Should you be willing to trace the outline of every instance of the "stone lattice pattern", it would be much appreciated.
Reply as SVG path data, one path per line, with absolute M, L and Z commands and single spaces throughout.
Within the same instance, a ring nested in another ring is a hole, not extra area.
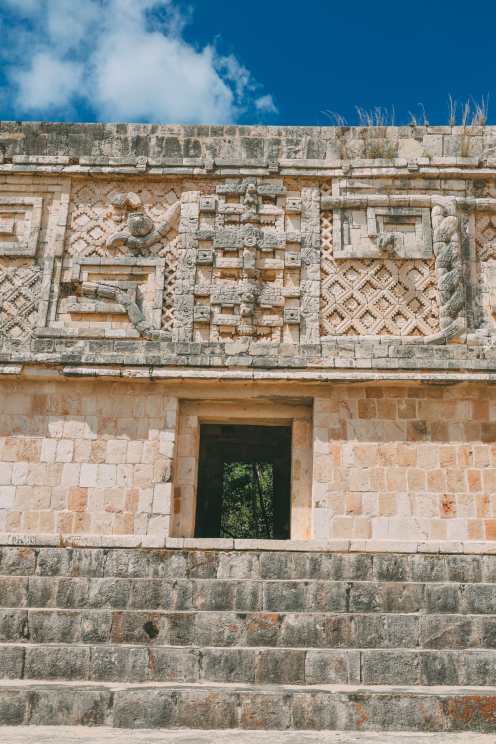
M 321 335 L 326 336 L 390 335 L 397 336 L 427 336 L 439 331 L 439 302 L 433 260 L 337 260 L 333 258 L 332 241 L 332 213 L 324 210 L 321 214 Z
M 86 257 L 90 256 L 113 257 L 125 256 L 129 253 L 123 244 L 109 249 L 105 244 L 107 238 L 124 224 L 125 217 L 121 214 L 122 222 L 117 221 L 120 215 L 111 206 L 111 198 L 118 192 L 133 191 L 141 197 L 146 214 L 157 224 L 164 219 L 165 212 L 179 197 L 181 190 L 180 185 L 170 182 L 162 183 L 139 181 L 84 181 L 73 187 L 66 242 L 66 250 L 71 256 Z M 176 262 L 177 237 L 176 230 L 172 230 L 147 251 L 147 255 L 167 258 L 162 323 L 162 329 L 172 331 L 173 321 L 172 307 L 176 275 Z
M 14 340 L 24 340 L 30 336 L 36 323 L 41 273 L 39 267 L 20 267 L 18 268 L 8 268 L 0 270 L 0 336 L 5 336 Z

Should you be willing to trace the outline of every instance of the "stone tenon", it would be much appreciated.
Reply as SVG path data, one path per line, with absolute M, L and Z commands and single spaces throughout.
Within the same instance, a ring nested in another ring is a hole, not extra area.
M 233 729 L 496 732 L 496 127 L 297 128 L 50 124 L 2 122 L 0 132 L 0 724 Z M 198 538 L 199 467 L 202 425 L 291 427 L 289 540 Z

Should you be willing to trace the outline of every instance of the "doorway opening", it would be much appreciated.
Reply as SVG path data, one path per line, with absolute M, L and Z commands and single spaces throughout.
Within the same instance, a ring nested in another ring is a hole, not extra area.
M 201 424 L 195 535 L 199 537 L 221 537 L 241 539 L 290 539 L 291 426 Z

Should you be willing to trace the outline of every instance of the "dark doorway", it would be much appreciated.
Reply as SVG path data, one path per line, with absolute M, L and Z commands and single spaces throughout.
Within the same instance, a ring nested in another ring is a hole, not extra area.
M 291 427 L 238 425 L 202 424 L 200 428 L 200 446 L 196 522 L 196 537 L 228 537 L 242 539 L 289 539 L 290 529 Z

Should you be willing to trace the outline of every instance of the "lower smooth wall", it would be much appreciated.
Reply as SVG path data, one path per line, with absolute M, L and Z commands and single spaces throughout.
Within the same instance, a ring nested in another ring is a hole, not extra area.
M 445 540 L 496 541 L 496 387 L 487 385 L 467 384 L 444 386 L 423 384 L 394 386 L 380 385 L 336 385 L 314 400 L 314 460 L 313 479 L 314 537 L 323 539 L 350 538 L 379 540 L 436 541 Z
M 409 541 L 437 544 L 441 541 L 483 542 L 494 545 L 496 540 L 496 387 L 471 383 L 450 386 L 422 384 L 327 384 L 299 390 L 299 401 L 304 391 L 307 404 L 299 408 L 290 383 L 279 383 L 276 391 L 229 392 L 228 385 L 211 392 L 203 388 L 203 402 L 194 400 L 194 389 L 188 392 L 188 401 L 181 401 L 176 388 L 161 383 L 15 379 L 0 381 L 0 533 L 181 536 L 191 534 L 191 518 L 188 529 L 178 524 L 194 505 L 195 440 L 183 427 L 205 414 L 233 418 L 285 417 L 293 422 L 292 501 L 296 528 L 292 539 L 342 540 Z M 173 499 L 172 487 L 187 481 L 191 473 L 191 488 Z
M 0 532 L 116 535 L 168 533 L 171 498 L 171 471 L 176 429 L 177 400 L 155 385 L 143 383 L 80 382 L 70 380 L 58 382 L 19 380 L 0 382 Z

